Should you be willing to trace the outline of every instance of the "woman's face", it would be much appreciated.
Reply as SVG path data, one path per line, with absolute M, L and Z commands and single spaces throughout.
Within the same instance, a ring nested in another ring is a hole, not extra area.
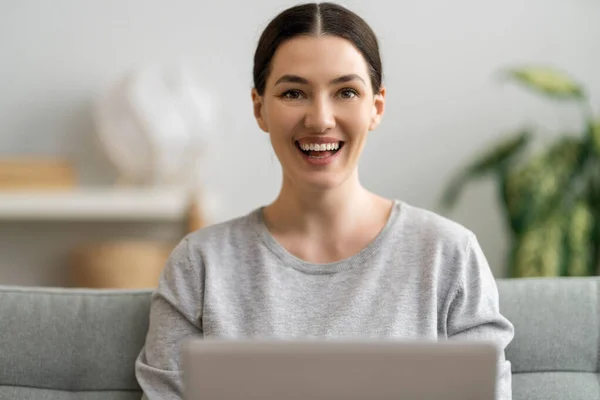
M 309 189 L 325 190 L 340 186 L 355 172 L 368 132 L 377 126 L 383 114 L 385 89 L 375 92 L 371 86 L 367 63 L 361 53 L 347 40 L 334 36 L 300 36 L 283 43 L 276 52 L 271 62 L 270 71 L 263 96 L 253 91 L 254 112 L 260 128 L 269 134 L 273 148 L 283 168 L 284 178 Z

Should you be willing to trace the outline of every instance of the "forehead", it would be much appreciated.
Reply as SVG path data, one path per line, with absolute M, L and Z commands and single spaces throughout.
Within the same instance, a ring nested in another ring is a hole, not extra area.
M 298 75 L 311 81 L 318 82 L 322 80 L 330 80 L 343 75 L 356 74 L 360 76 L 367 82 L 369 78 L 367 64 L 363 56 L 353 44 L 347 40 L 336 36 L 326 35 L 322 36 L 299 36 L 284 42 L 277 50 L 271 62 L 269 81 L 274 82 L 280 77 L 287 74 Z

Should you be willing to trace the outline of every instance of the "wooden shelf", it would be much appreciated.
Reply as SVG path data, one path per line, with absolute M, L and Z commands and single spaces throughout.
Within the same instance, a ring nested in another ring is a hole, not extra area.
M 0 191 L 0 220 L 94 221 L 103 220 L 128 221 L 176 221 L 184 218 L 189 204 L 190 199 L 186 190 L 174 189 L 128 189 L 114 188 L 102 189 L 88 188 L 69 191 Z

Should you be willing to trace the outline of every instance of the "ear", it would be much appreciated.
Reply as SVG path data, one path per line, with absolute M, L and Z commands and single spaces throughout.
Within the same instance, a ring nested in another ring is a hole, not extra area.
M 264 118 L 263 97 L 259 95 L 256 89 L 252 89 L 252 93 L 251 93 L 253 104 L 253 109 L 255 118 L 260 129 L 268 133 L 268 128 Z
M 382 86 L 379 92 L 374 95 L 374 100 L 371 118 L 371 122 L 369 126 L 370 131 L 374 130 L 380 123 L 383 117 L 385 110 L 385 101 L 386 89 Z

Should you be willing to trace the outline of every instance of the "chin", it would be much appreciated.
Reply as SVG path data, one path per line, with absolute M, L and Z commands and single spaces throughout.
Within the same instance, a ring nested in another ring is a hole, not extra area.
M 301 182 L 301 186 L 307 190 L 312 191 L 323 192 L 336 189 L 342 186 L 346 182 L 348 177 L 344 174 L 327 174 L 324 176 L 322 176 L 326 174 L 310 174 L 311 176 L 304 176 L 297 180 L 297 182 Z

